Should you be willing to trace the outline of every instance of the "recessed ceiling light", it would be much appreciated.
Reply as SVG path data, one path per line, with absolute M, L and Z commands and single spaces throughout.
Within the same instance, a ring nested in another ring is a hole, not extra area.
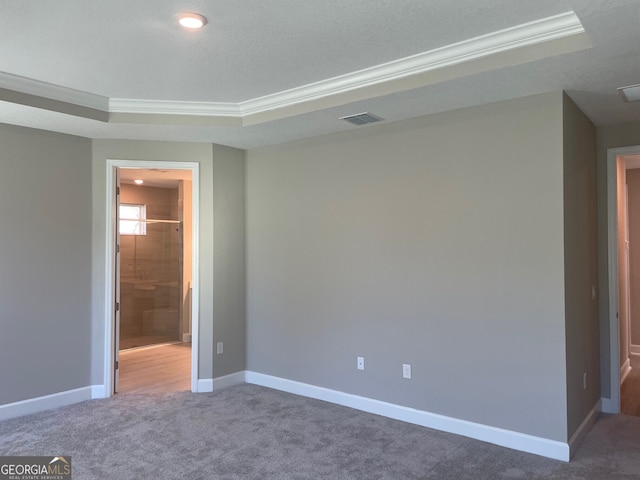
M 184 27 L 191 29 L 197 29 L 202 27 L 207 24 L 207 19 L 203 16 L 199 14 L 195 13 L 184 13 L 179 16 L 178 22 Z
M 141 185 L 145 182 L 141 179 L 135 179 L 134 182 L 137 185 Z

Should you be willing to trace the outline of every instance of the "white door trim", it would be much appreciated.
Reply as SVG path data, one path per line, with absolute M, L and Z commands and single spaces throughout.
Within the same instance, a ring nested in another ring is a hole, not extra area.
M 610 402 L 603 402 L 603 412 L 616 414 L 620 412 L 620 335 L 618 314 L 619 310 L 618 258 L 618 250 L 617 185 L 617 170 L 616 162 L 618 157 L 628 155 L 640 153 L 640 145 L 607 149 L 607 210 L 608 232 L 608 267 L 609 323 L 610 343 L 609 347 L 610 357 Z
M 114 349 L 115 333 L 114 329 L 115 281 L 115 268 L 114 264 L 115 238 L 114 223 L 115 215 L 112 194 L 114 190 L 114 173 L 116 168 L 156 169 L 173 170 L 191 170 L 193 187 L 192 194 L 192 292 L 191 302 L 192 322 L 192 347 L 191 390 L 194 392 L 198 391 L 199 313 L 199 162 L 147 161 L 107 159 L 106 192 L 106 232 L 104 257 L 105 261 L 105 308 L 104 317 L 105 333 L 104 356 L 104 393 L 106 398 L 112 396 L 114 384 Z

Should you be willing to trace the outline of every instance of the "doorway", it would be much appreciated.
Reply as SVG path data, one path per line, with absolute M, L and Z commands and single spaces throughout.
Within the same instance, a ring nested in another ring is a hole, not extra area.
M 111 394 L 126 391 L 146 391 L 197 390 L 198 318 L 196 305 L 198 300 L 198 164 L 187 162 L 161 162 L 108 160 L 107 190 L 108 194 L 107 211 L 107 303 L 108 307 L 105 349 L 105 390 Z
M 626 297 L 623 310 L 626 314 L 626 321 L 622 320 L 620 325 L 621 361 L 621 413 L 628 415 L 640 416 L 640 154 L 620 156 L 617 162 L 624 162 L 625 194 L 625 200 L 626 214 L 620 223 L 624 223 L 625 228 L 623 261 L 626 262 L 624 279 L 621 279 L 620 285 L 624 285 L 620 292 L 625 291 Z
M 634 221 L 630 222 L 628 217 L 634 213 L 629 210 L 629 191 L 627 187 L 627 172 L 640 166 L 640 146 L 610 149 L 607 158 L 607 191 L 608 241 L 609 324 L 610 399 L 603 399 L 603 411 L 607 413 L 621 413 L 623 382 L 626 395 L 637 389 L 629 388 L 636 378 L 640 381 L 639 371 L 633 372 L 632 364 L 640 365 L 633 355 L 633 337 L 640 335 L 640 327 L 633 329 L 634 318 L 640 311 L 639 295 L 634 294 L 634 251 L 637 258 L 640 253 L 633 248 L 634 238 L 639 236 L 640 231 L 634 234 Z M 634 409 L 625 398 L 625 410 Z M 640 172 L 633 172 L 634 177 Z
M 150 392 L 190 389 L 190 354 L 191 344 L 190 287 L 192 283 L 191 272 L 191 249 L 189 244 L 185 245 L 185 236 L 190 240 L 191 222 L 191 195 L 192 189 L 191 170 L 136 169 L 120 168 L 120 180 L 117 231 L 119 286 L 119 331 L 118 374 L 115 389 L 117 393 L 134 392 Z

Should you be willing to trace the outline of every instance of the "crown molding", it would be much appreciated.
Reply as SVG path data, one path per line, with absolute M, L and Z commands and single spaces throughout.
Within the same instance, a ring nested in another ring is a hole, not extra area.
M 107 112 L 109 104 L 109 98 L 104 96 L 73 89 L 4 72 L 0 72 L 0 87 L 8 90 L 80 106 L 100 111 Z
M 392 82 L 416 75 L 484 58 L 489 56 L 586 33 L 578 17 L 572 10 L 565 13 L 512 27 L 368 68 L 279 92 L 237 103 L 185 101 L 175 101 L 111 98 L 0 72 L 0 88 L 56 100 L 114 114 L 133 114 L 146 116 L 159 115 L 191 117 L 221 117 L 242 120 L 252 115 L 286 108 L 308 102 L 320 100 L 356 90 Z
M 117 98 L 111 98 L 108 103 L 109 113 L 116 113 L 148 114 L 161 115 L 183 115 L 206 116 L 241 117 L 242 113 L 237 103 L 208 102 L 186 101 L 174 101 L 152 100 Z
M 574 11 L 565 13 L 512 27 L 432 50 L 310 84 L 239 103 L 241 114 L 244 116 L 287 107 L 297 104 L 401 79 L 406 77 L 479 59 L 492 55 L 567 37 L 586 32 Z
M 450 45 L 364 69 L 238 103 L 191 102 L 154 101 L 126 99 L 111 99 L 109 111 L 115 113 L 133 113 L 179 115 L 225 116 L 245 117 L 256 114 L 285 108 L 302 103 L 321 99 L 355 90 L 401 79 L 414 75 L 483 58 L 488 56 L 584 33 L 584 29 L 576 14 L 571 11 L 565 13 L 494 32 Z

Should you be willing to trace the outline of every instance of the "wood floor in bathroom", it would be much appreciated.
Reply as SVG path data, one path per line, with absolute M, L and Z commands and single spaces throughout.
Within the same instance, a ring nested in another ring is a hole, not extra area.
M 123 350 L 134 348 L 136 348 L 158 344 L 162 344 L 174 342 L 176 341 L 176 336 L 160 335 L 141 335 L 133 337 L 120 337 L 120 349 Z
M 185 390 L 191 390 L 191 343 L 177 343 L 172 344 L 121 351 L 119 359 L 119 383 L 118 394 L 129 393 L 158 393 Z
M 640 356 L 634 355 L 630 356 L 632 370 L 631 371 L 621 386 L 621 413 L 634 416 L 640 416 Z

